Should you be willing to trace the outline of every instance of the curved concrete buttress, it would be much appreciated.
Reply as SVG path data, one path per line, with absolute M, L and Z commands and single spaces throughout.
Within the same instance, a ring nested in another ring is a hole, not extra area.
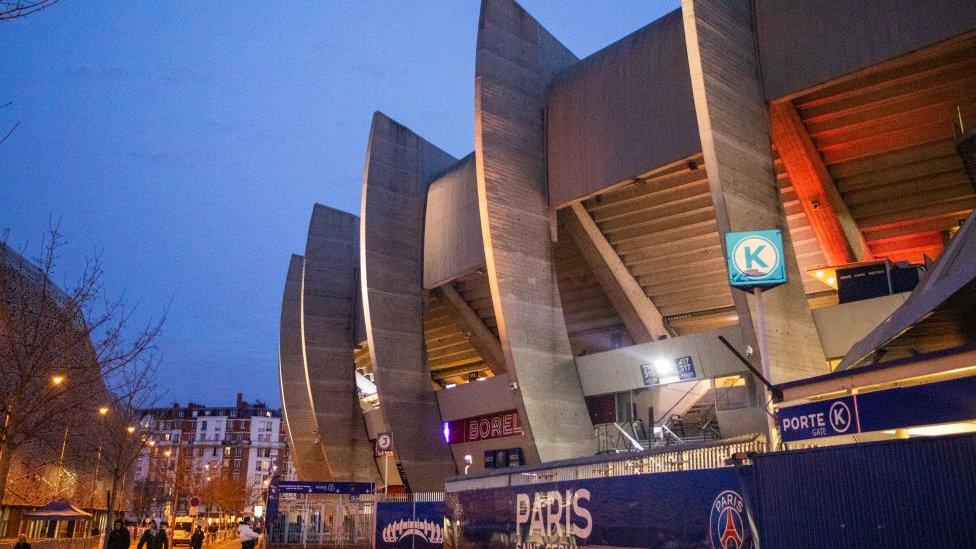
M 593 432 L 573 358 L 559 298 L 549 234 L 544 110 L 548 86 L 554 75 L 579 60 L 513 0 L 484 0 L 481 9 L 476 53 L 475 128 L 477 175 L 481 222 L 489 282 L 501 340 L 510 375 L 518 381 L 519 410 L 524 428 L 536 447 L 525 449 L 528 459 L 546 461 L 593 454 Z
M 304 339 L 305 374 L 308 381 L 309 395 L 328 467 L 327 474 L 329 480 L 371 482 L 379 480 L 359 401 L 355 377 L 354 348 L 358 278 L 358 216 L 317 204 L 313 208 L 306 246 L 302 298 L 302 331 Z
M 442 424 L 427 365 L 423 329 L 423 253 L 425 206 L 428 185 L 434 177 L 457 160 L 381 113 L 375 113 L 372 122 L 363 181 L 361 237 L 361 281 L 366 328 L 381 410 L 392 433 L 396 452 L 405 473 L 405 483 L 413 491 L 438 491 L 443 489 L 445 477 L 456 474 L 453 458 L 441 434 Z
M 313 412 L 306 380 L 302 347 L 301 318 L 301 300 L 304 257 L 292 254 L 286 279 L 281 308 L 279 351 L 279 369 L 283 416 L 287 426 L 290 452 L 299 480 L 315 480 L 326 472 L 326 460 L 317 433 L 318 429 Z

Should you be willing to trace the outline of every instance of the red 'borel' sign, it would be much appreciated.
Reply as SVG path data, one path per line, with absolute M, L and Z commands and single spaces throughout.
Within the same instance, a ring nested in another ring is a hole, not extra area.
M 444 431 L 445 437 L 449 444 L 465 443 L 519 435 L 523 435 L 523 430 L 517 410 L 510 410 L 501 412 L 446 422 Z

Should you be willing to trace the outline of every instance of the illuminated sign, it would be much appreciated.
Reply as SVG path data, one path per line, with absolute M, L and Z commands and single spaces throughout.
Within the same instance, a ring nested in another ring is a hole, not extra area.
M 732 287 L 747 290 L 758 287 L 767 288 L 785 284 L 787 280 L 782 234 L 779 229 L 738 232 L 730 232 L 725 234 L 727 264 L 729 280 Z
M 443 433 L 446 441 L 450 444 L 466 443 L 512 436 L 517 436 L 523 434 L 520 418 L 516 410 L 507 411 L 445 422 L 443 426 Z
M 659 385 L 697 379 L 697 375 L 694 367 L 694 362 L 692 356 L 686 356 L 673 359 L 663 359 L 650 363 L 639 364 L 640 372 L 645 386 Z

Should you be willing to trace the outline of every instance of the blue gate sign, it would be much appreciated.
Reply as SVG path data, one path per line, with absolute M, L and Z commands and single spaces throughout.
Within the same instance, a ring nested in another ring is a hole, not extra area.
M 781 408 L 775 412 L 783 441 L 791 441 L 859 433 L 973 420 L 976 419 L 976 376 L 906 387 L 887 389 Z
M 783 442 L 859 433 L 860 429 L 857 416 L 857 407 L 853 396 L 831 399 L 779 409 L 776 414 L 778 424 Z
M 786 264 L 781 230 L 776 229 L 725 233 L 727 265 L 730 285 L 735 288 L 750 290 L 757 287 L 770 288 L 787 283 Z

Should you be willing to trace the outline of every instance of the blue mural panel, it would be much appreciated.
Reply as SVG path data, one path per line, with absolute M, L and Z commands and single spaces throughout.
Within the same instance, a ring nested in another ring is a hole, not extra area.
M 720 548 L 743 549 L 753 547 L 739 477 L 733 468 L 578 480 L 491 489 L 474 490 L 448 494 L 445 503 L 445 548 L 492 547 L 543 548 L 581 546 L 672 548 Z
M 444 504 L 440 502 L 377 502 L 376 517 L 375 548 L 382 549 L 440 549 L 443 544 L 442 528 L 444 515 Z

